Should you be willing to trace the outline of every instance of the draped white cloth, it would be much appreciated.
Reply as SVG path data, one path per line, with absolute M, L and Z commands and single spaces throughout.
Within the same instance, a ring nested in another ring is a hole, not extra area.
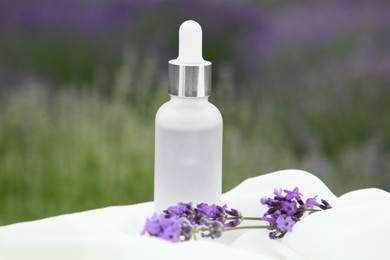
M 180 243 L 171 243 L 154 237 L 140 236 L 146 217 L 151 217 L 154 203 L 150 202 L 127 206 L 118 206 L 65 215 L 29 222 L 21 223 L 0 227 L 0 259 L 169 259 L 315 259 L 384 259 L 389 257 L 387 251 L 390 244 L 388 237 L 390 233 L 390 193 L 376 188 L 358 190 L 336 197 L 321 180 L 307 172 L 296 170 L 284 170 L 248 179 L 232 190 L 223 195 L 223 203 L 242 212 L 244 216 L 262 216 L 267 208 L 259 203 L 260 197 L 273 196 L 274 188 L 292 189 L 298 187 L 305 198 L 317 195 L 331 204 L 333 209 L 319 212 L 305 217 L 293 227 L 293 231 L 280 240 L 269 240 L 267 230 L 245 230 L 225 232 L 221 238 L 215 240 L 205 239 Z M 253 225 L 253 221 L 242 223 Z

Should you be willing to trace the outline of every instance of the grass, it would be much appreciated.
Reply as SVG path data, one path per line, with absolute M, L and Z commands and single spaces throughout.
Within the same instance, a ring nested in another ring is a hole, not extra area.
M 113 204 L 133 203 L 152 199 L 151 189 L 153 176 L 153 123 L 145 124 L 129 106 L 119 102 L 106 102 L 90 93 L 58 93 L 51 95 L 42 86 L 32 85 L 20 92 L 8 96 L 1 114 L 1 145 L 2 149 L 0 157 L 1 167 L 0 184 L 1 182 L 0 199 L 1 209 L 0 218 L 2 223 L 36 218 Z
M 117 70 L 110 91 L 98 91 L 94 88 L 51 88 L 47 85 L 36 82 L 27 82 L 19 89 L 2 93 L 0 100 L 0 225 L 112 205 L 130 204 L 153 199 L 154 115 L 160 105 L 167 100 L 165 80 L 158 77 L 151 60 L 146 60 L 139 71 L 133 70 L 134 58 L 128 52 L 124 64 Z M 256 89 L 255 93 L 247 90 L 247 95 L 236 95 L 231 85 L 232 79 L 222 77 L 214 90 L 212 100 L 220 109 L 224 117 L 224 191 L 233 187 L 245 178 L 287 168 L 299 168 L 316 174 L 337 194 L 362 187 L 377 186 L 386 189 L 390 187 L 389 166 L 389 108 L 386 101 L 390 91 L 373 81 L 369 81 L 370 88 L 364 87 L 365 81 L 358 80 L 345 83 L 329 80 L 326 87 L 315 72 L 308 72 L 303 82 L 294 82 L 290 88 L 266 88 L 268 82 L 254 81 L 249 89 Z

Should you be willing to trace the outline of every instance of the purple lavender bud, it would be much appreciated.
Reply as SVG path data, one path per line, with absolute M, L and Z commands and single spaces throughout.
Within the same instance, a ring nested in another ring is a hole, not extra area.
M 221 206 L 219 206 L 215 204 L 209 205 L 205 203 L 200 203 L 202 204 L 198 204 L 196 209 L 198 222 L 201 218 L 206 218 L 210 220 L 218 221 L 227 227 L 232 227 L 236 226 L 240 224 L 242 220 L 242 216 L 240 212 L 238 210 L 234 209 L 229 209 L 228 210 L 227 205 Z M 227 219 L 230 216 L 235 218 L 230 222 L 226 223 Z
M 316 200 L 316 199 L 318 196 L 318 195 L 312 198 L 308 198 L 306 201 L 306 207 L 311 209 L 315 207 L 313 206 L 315 206 L 319 207 L 320 205 Z
M 187 241 L 191 239 L 192 237 L 193 226 L 186 220 L 184 220 L 182 224 L 182 231 L 181 235 L 184 237 L 184 241 Z
M 235 227 L 241 224 L 242 220 L 240 219 L 235 219 L 233 220 L 223 224 L 225 228 L 226 227 Z
M 277 189 L 274 189 L 274 193 L 277 198 L 284 199 L 283 193 L 283 189 L 281 188 Z
M 272 207 L 270 208 L 269 208 L 267 212 L 266 211 L 265 215 L 271 215 L 278 211 L 280 208 L 281 207 Z
M 280 202 L 280 198 L 276 199 L 268 198 L 265 197 L 260 199 L 260 203 L 263 205 L 268 205 L 266 206 L 271 207 L 278 206 Z
M 331 209 L 332 208 L 329 203 L 325 200 L 321 199 L 322 204 L 318 206 L 320 207 L 320 208 L 324 210 L 329 209 Z
M 177 242 L 181 241 L 181 236 L 183 232 L 182 229 L 182 225 L 185 221 L 174 215 L 170 216 L 167 216 L 163 214 L 158 215 L 154 214 L 151 218 L 147 218 L 142 234 L 148 233 L 149 235 L 154 236 L 173 242 Z M 185 233 L 188 235 L 189 232 L 191 232 L 190 228 L 187 224 L 185 227 Z
M 177 215 L 179 216 L 184 215 L 191 214 L 192 210 L 192 202 L 186 203 L 180 202 L 175 206 L 171 206 L 166 210 L 164 210 L 164 213 L 167 215 Z
M 167 216 L 173 216 L 182 217 L 190 221 L 191 224 L 196 224 L 196 214 L 195 210 L 192 206 L 192 202 L 186 203 L 180 202 L 175 206 L 171 206 L 167 209 L 162 212 Z
M 224 222 L 226 217 L 225 208 L 227 208 L 226 204 L 222 207 L 214 204 L 210 205 L 206 203 L 200 203 L 202 204 L 198 204 L 196 210 L 197 215 L 197 219 L 199 220 L 204 217 L 209 218 L 207 219 L 215 220 L 219 221 L 223 223 Z
M 218 238 L 221 236 L 224 229 L 224 227 L 221 222 L 217 221 L 211 221 L 207 219 L 202 219 L 202 224 L 208 228 L 200 234 L 203 237 L 209 237 L 213 239 Z
M 277 218 L 282 215 L 282 214 L 281 210 L 276 210 L 272 215 L 272 217 L 276 219 Z
M 200 215 L 209 217 L 213 217 L 214 216 L 214 212 L 211 206 L 206 203 L 201 203 L 197 205 L 196 210 L 197 214 Z
M 272 239 L 279 239 L 283 237 L 287 232 L 286 231 L 282 232 L 278 230 L 274 231 L 269 233 L 269 238 Z
M 225 212 L 230 216 L 236 218 L 231 221 L 223 224 L 226 227 L 234 227 L 240 225 L 242 221 L 242 216 L 241 212 L 235 209 L 226 209 Z
M 293 191 L 285 190 L 284 191 L 286 194 L 285 199 L 289 201 L 290 201 L 295 198 L 298 201 L 302 201 L 300 196 L 302 196 L 302 195 L 299 191 L 298 187 L 295 187 Z
M 295 223 L 291 216 L 279 216 L 276 221 L 276 222 L 278 229 L 282 231 L 286 231 L 291 232 L 292 230 L 292 228 Z
M 146 232 L 151 235 L 158 235 L 161 231 L 160 223 L 160 219 L 158 215 L 155 213 L 151 218 L 147 218 L 146 221 L 144 229 L 141 234 L 145 234 Z
M 234 209 L 225 209 L 225 211 L 228 215 L 237 217 L 241 217 L 241 214 L 238 210 Z
M 272 218 L 270 217 L 264 216 L 261 218 L 263 221 L 267 221 L 270 225 L 271 226 L 276 226 L 276 219 L 272 217 Z
M 223 207 L 214 204 L 212 205 L 213 211 L 215 215 L 215 220 L 220 221 L 221 223 L 225 222 L 226 218 L 226 214 L 225 210 L 227 209 L 227 205 L 221 206 Z
M 163 215 L 159 215 L 161 216 L 160 221 L 160 225 L 162 230 L 158 237 L 173 242 L 178 242 L 180 241 L 181 229 L 181 225 L 184 221 L 175 216 L 168 217 L 168 218 Z
M 298 210 L 293 216 L 294 219 L 299 220 L 304 214 L 305 210 L 304 209 L 302 210 Z M 311 212 L 308 214 L 313 213 L 315 212 Z
M 288 216 L 292 216 L 297 212 L 296 205 L 297 203 L 294 201 L 290 202 L 286 201 L 282 201 L 281 203 L 282 205 L 282 209 L 283 213 L 287 214 Z
M 274 232 L 270 232 L 269 234 L 269 238 L 272 239 L 277 239 L 276 234 L 278 233 Z

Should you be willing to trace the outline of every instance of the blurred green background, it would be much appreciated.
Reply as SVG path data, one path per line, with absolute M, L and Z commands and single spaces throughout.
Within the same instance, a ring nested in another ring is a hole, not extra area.
M 213 92 L 210 100 L 220 109 L 224 119 L 224 141 L 223 186 L 225 192 L 248 177 L 288 168 L 302 169 L 317 175 L 338 195 L 354 189 L 376 186 L 390 191 L 390 4 L 386 1 L 301 1 L 284 4 L 274 1 L 227 1 L 77 0 L 3 0 L 0 4 L 0 225 L 112 205 L 132 204 L 153 199 L 154 116 L 159 106 L 169 99 L 167 92 L 167 60 L 177 57 L 178 29 L 183 20 L 194 19 L 202 25 L 204 33 L 204 58 L 213 62 Z

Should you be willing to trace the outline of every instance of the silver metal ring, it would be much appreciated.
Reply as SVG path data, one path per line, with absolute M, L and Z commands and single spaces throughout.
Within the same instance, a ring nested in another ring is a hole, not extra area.
M 183 65 L 177 64 L 173 61 L 169 61 L 169 82 L 168 90 L 169 94 L 177 96 L 188 97 L 202 97 L 209 96 L 211 92 L 212 70 L 212 66 L 210 62 L 206 62 L 201 65 Z

